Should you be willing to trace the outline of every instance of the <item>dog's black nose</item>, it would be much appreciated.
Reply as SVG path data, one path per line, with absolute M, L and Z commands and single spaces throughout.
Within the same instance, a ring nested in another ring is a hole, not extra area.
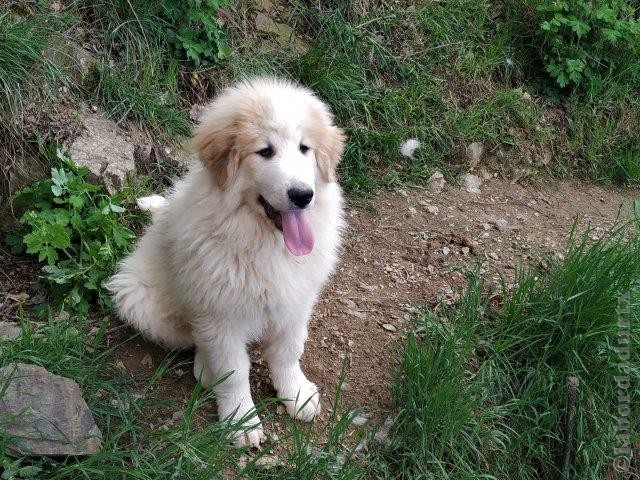
M 311 201 L 313 197 L 314 193 L 311 189 L 306 189 L 290 188 L 287 192 L 289 198 L 297 207 L 302 208 L 306 207 Z

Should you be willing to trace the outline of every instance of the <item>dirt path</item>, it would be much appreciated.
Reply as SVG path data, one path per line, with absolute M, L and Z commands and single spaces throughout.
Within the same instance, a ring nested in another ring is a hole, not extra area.
M 560 255 L 576 214 L 581 217 L 580 227 L 591 224 L 602 230 L 611 225 L 619 213 L 620 205 L 640 196 L 640 191 L 574 182 L 545 181 L 542 185 L 525 187 L 495 179 L 484 183 L 481 195 L 471 194 L 455 186 L 448 186 L 439 195 L 416 189 L 394 193 L 382 192 L 372 201 L 361 207 L 349 206 L 347 212 L 349 227 L 340 266 L 318 303 L 311 326 L 302 366 L 309 377 L 320 386 L 323 398 L 323 420 L 328 419 L 330 405 L 345 365 L 347 366 L 343 398 L 346 404 L 372 411 L 390 405 L 390 372 L 413 314 L 426 306 L 436 306 L 440 301 L 453 302 L 466 282 L 465 272 L 479 263 L 488 276 L 498 282 L 500 272 L 509 280 L 519 262 L 540 263 L 549 255 Z M 166 356 L 166 351 L 137 339 L 117 350 L 113 361 L 146 385 L 154 367 Z M 174 368 L 156 387 L 158 398 L 169 400 L 174 411 L 184 407 L 194 383 L 190 370 L 191 353 L 184 353 L 177 358 L 185 364 Z M 255 349 L 252 384 L 257 399 L 273 395 L 266 368 Z M 131 336 L 131 331 L 116 327 L 109 341 L 117 342 Z M 281 429 L 277 418 L 270 431 Z
M 466 281 L 465 271 L 480 263 L 485 275 L 499 283 L 501 273 L 510 281 L 519 263 L 544 264 L 549 255 L 561 255 L 575 217 L 580 216 L 580 226 L 593 225 L 598 233 L 611 225 L 619 214 L 620 206 L 638 197 L 639 190 L 618 189 L 575 182 L 553 182 L 535 187 L 525 187 L 495 180 L 483 184 L 481 196 L 451 186 L 437 196 L 419 189 L 394 193 L 382 192 L 365 209 L 349 208 L 350 227 L 341 265 L 318 305 L 312 324 L 303 364 L 310 377 L 322 386 L 324 396 L 333 394 L 346 356 L 349 366 L 344 397 L 348 403 L 369 408 L 389 405 L 389 385 L 391 368 L 395 363 L 403 335 L 409 327 L 412 313 L 440 302 L 454 302 Z

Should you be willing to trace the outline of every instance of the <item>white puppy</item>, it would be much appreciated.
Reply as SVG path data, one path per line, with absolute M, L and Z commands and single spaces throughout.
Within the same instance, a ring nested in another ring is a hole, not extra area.
M 282 80 L 260 78 L 228 88 L 210 105 L 195 133 L 194 146 L 200 161 L 175 187 L 169 198 L 155 196 L 139 200 L 140 207 L 154 212 L 152 225 L 107 284 L 122 318 L 152 340 L 168 347 L 197 347 L 193 374 L 216 393 L 219 419 L 242 419 L 247 427 L 233 439 L 238 446 L 257 446 L 265 439 L 258 416 L 252 416 L 254 405 L 250 393 L 248 343 L 260 339 L 274 385 L 290 416 L 310 422 L 320 411 L 318 388 L 303 375 L 299 362 L 307 335 L 308 322 L 320 290 L 335 267 L 343 221 L 341 190 L 333 175 L 343 150 L 344 134 L 334 123 L 328 108 L 307 89 Z

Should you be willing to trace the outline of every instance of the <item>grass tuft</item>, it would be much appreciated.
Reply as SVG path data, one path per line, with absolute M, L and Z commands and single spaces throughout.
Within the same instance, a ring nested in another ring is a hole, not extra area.
M 624 376 L 632 386 L 640 382 L 640 240 L 634 224 L 624 224 L 593 242 L 591 230 L 579 235 L 574 231 L 570 238 L 565 261 L 551 267 L 550 271 L 521 270 L 515 290 L 501 292 L 501 304 L 491 303 L 486 284 L 473 274 L 461 304 L 445 313 L 443 323 L 430 314 L 424 317 L 416 334 L 409 338 L 399 373 L 395 392 L 399 413 L 394 427 L 395 439 L 384 458 L 398 478 L 517 478 L 522 479 L 557 478 L 566 441 L 564 428 L 567 398 L 567 378 L 574 376 L 580 380 L 571 452 L 573 458 L 567 478 L 602 478 L 611 471 L 618 451 L 640 427 L 640 392 L 632 388 L 620 393 L 620 378 Z

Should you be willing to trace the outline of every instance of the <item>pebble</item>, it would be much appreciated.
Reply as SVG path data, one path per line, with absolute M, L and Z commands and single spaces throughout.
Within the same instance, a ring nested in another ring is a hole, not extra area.
M 491 252 L 489 253 L 489 257 L 490 257 L 495 260 L 498 260 L 499 257 L 498 256 L 495 252 Z
M 9 340 L 13 340 L 19 337 L 21 333 L 21 329 L 19 325 L 11 322 L 6 322 L 2 321 L 0 324 L 0 339 Z
M 393 325 L 389 323 L 384 323 L 383 325 L 382 323 L 382 328 L 390 332 L 396 332 L 397 330 L 397 328 Z
M 142 359 L 140 362 L 141 365 L 146 366 L 150 368 L 153 366 L 153 361 L 151 356 L 148 352 Z
M 493 225 L 498 231 L 503 232 L 508 231 L 510 227 L 508 223 L 505 219 L 501 218 L 500 219 L 496 219 L 491 222 Z
M 274 467 L 280 463 L 278 458 L 274 456 L 268 455 L 263 455 L 256 459 L 255 464 L 257 467 L 268 468 Z
M 436 170 L 430 177 L 427 182 L 427 189 L 432 193 L 441 193 L 446 185 L 446 181 L 442 173 Z
M 371 419 L 371 415 L 366 413 L 362 413 L 362 414 L 357 415 L 353 418 L 351 423 L 356 426 L 360 426 L 364 425 Z
M 459 175 L 459 180 L 462 185 L 464 189 L 470 193 L 477 194 L 481 193 L 480 187 L 482 184 L 482 179 L 476 175 L 468 173 Z
M 466 152 L 467 157 L 469 165 L 472 169 L 476 167 L 479 163 L 481 159 L 484 152 L 484 148 L 482 143 L 478 142 L 473 142 L 467 147 Z
M 357 306 L 351 299 L 345 298 L 341 298 L 340 301 L 341 303 L 351 309 L 356 310 L 357 310 L 358 307 Z

